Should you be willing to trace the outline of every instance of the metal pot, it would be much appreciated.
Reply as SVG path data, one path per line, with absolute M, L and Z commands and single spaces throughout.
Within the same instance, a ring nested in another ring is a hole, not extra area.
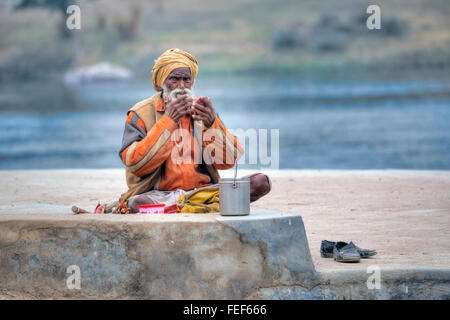
M 250 213 L 250 180 L 249 176 L 244 178 L 223 178 L 219 180 L 219 199 L 220 215 L 228 216 L 232 216 L 247 215 Z

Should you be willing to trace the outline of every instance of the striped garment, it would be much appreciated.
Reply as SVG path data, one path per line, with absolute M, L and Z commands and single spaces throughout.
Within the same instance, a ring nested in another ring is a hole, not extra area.
M 174 190 L 178 189 L 189 190 L 213 184 L 211 178 L 203 166 L 198 166 L 201 161 L 211 164 L 217 169 L 224 170 L 233 167 L 236 161 L 245 153 L 238 139 L 227 130 L 217 115 L 214 122 L 209 129 L 199 121 L 192 121 L 190 115 L 186 115 L 177 123 L 164 114 L 148 131 L 144 123 L 134 111 L 129 111 L 126 121 L 122 144 L 119 155 L 129 172 L 140 178 L 163 166 L 161 178 L 154 188 L 158 190 Z M 165 106 L 162 99 L 159 100 L 155 110 L 163 112 Z M 200 154 L 200 144 L 203 148 Z

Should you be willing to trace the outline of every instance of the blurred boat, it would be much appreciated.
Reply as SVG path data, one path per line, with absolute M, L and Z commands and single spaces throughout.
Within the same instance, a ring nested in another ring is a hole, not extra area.
M 123 67 L 105 62 L 101 62 L 93 65 L 80 67 L 75 68 L 67 71 L 64 77 L 64 82 L 67 84 L 78 84 L 98 82 L 107 82 L 126 81 L 130 80 L 133 76 L 131 71 Z

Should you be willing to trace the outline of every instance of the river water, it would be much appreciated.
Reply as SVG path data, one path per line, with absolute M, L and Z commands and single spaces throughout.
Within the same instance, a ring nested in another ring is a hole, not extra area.
M 327 76 L 313 77 L 253 76 L 203 77 L 199 76 L 195 88 L 196 96 L 205 95 L 211 97 L 216 110 L 228 129 L 269 129 L 279 129 L 278 168 L 315 169 L 450 169 L 450 77 L 369 77 L 351 78 Z M 103 83 L 68 87 L 58 83 L 29 83 L 2 85 L 0 89 L 0 169 L 73 168 L 114 168 L 123 167 L 117 153 L 120 148 L 126 112 L 134 103 L 152 95 L 151 81 L 135 81 L 127 83 Z M 268 168 L 268 164 L 248 164 L 248 158 L 243 168 Z

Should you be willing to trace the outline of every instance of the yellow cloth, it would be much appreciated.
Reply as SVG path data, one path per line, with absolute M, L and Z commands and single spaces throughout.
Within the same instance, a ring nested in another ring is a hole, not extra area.
M 161 91 L 164 83 L 167 77 L 174 69 L 186 67 L 190 68 L 192 80 L 192 84 L 194 84 L 195 78 L 198 72 L 198 65 L 197 61 L 195 57 L 189 53 L 181 50 L 177 48 L 173 48 L 164 52 L 157 60 L 152 70 L 152 78 L 153 86 L 156 91 Z
M 219 212 L 219 187 L 213 187 L 209 188 L 205 186 L 204 188 L 197 190 L 185 195 L 180 195 L 180 198 L 177 204 L 179 209 L 180 209 L 181 213 L 204 213 Z

